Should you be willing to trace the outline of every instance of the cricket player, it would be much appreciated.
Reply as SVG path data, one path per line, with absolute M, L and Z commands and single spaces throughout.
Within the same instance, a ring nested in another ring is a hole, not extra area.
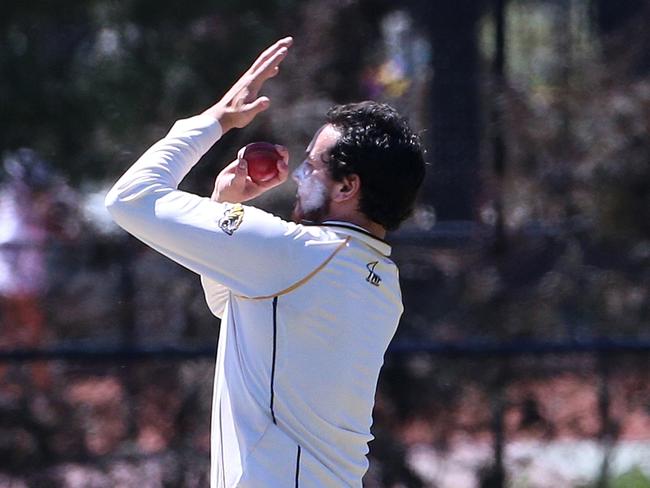
M 124 174 L 106 196 L 106 205 L 116 222 L 142 241 L 200 276 L 210 310 L 221 319 L 214 384 L 211 436 L 211 484 L 212 488 L 253 487 L 360 487 L 365 473 L 375 391 L 383 357 L 403 311 L 397 269 L 390 259 L 391 247 L 383 239 L 387 230 L 394 229 L 410 214 L 425 171 L 421 144 L 402 118 L 389 106 L 370 102 L 334 107 L 308 146 L 304 161 L 292 174 L 298 188 L 292 223 L 243 203 L 285 182 L 289 178 L 288 151 L 281 147 L 276 177 L 265 183 L 252 182 L 242 153 L 218 175 L 211 199 L 177 190 L 182 179 L 221 136 L 233 128 L 243 128 L 270 105 L 269 98 L 257 95 L 265 81 L 276 75 L 293 41 L 288 37 L 267 48 L 219 102 L 199 115 L 179 121 Z

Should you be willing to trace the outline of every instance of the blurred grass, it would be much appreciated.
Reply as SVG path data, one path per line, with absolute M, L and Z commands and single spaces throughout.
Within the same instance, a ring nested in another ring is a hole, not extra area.
M 643 473 L 639 467 L 635 467 L 635 468 L 613 479 L 609 484 L 610 488 L 650 488 L 650 478 Z

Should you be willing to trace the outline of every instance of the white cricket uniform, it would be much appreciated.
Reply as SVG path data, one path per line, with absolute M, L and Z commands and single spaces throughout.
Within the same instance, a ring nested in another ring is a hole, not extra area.
M 133 235 L 161 253 L 200 275 L 211 312 L 222 319 L 216 362 L 211 433 L 211 487 L 358 487 L 368 466 L 367 455 L 376 386 L 385 351 L 395 331 L 403 309 L 396 265 L 389 259 L 390 245 L 355 226 L 341 222 L 327 222 L 317 226 L 293 224 L 256 208 L 237 204 L 223 204 L 176 189 L 179 183 L 204 153 L 221 137 L 221 127 L 212 117 L 202 115 L 178 121 L 165 138 L 155 144 L 124 174 L 107 195 L 106 204 L 115 221 Z

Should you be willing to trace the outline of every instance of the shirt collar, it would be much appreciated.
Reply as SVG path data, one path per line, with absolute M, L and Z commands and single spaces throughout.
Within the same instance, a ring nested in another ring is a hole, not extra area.
M 392 249 L 390 245 L 384 240 L 375 236 L 363 228 L 355 224 L 349 222 L 332 220 L 328 220 L 320 224 L 320 226 L 334 228 L 336 232 L 342 234 L 350 236 L 360 240 L 380 253 L 385 256 L 390 256 Z

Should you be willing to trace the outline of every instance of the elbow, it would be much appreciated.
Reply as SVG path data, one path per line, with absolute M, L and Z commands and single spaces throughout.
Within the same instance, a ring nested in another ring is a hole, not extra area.
M 124 201 L 120 197 L 119 193 L 114 186 L 107 194 L 105 198 L 104 203 L 105 207 L 112 218 L 116 223 L 119 223 L 121 211 L 124 205 Z
M 105 196 L 104 203 L 106 209 L 114 222 L 126 230 L 134 227 L 137 223 L 155 216 L 156 195 L 152 195 L 150 189 L 146 187 L 139 190 L 128 187 L 121 187 L 118 182 Z
M 109 191 L 106 195 L 104 201 L 104 205 L 114 222 L 125 229 L 133 227 L 135 223 L 154 218 L 156 213 L 155 209 L 157 200 L 167 192 L 160 191 L 159 186 L 153 185 L 121 184 L 118 182 Z
M 106 195 L 105 197 L 104 204 L 109 213 L 116 203 L 117 199 L 115 193 L 112 188 Z

